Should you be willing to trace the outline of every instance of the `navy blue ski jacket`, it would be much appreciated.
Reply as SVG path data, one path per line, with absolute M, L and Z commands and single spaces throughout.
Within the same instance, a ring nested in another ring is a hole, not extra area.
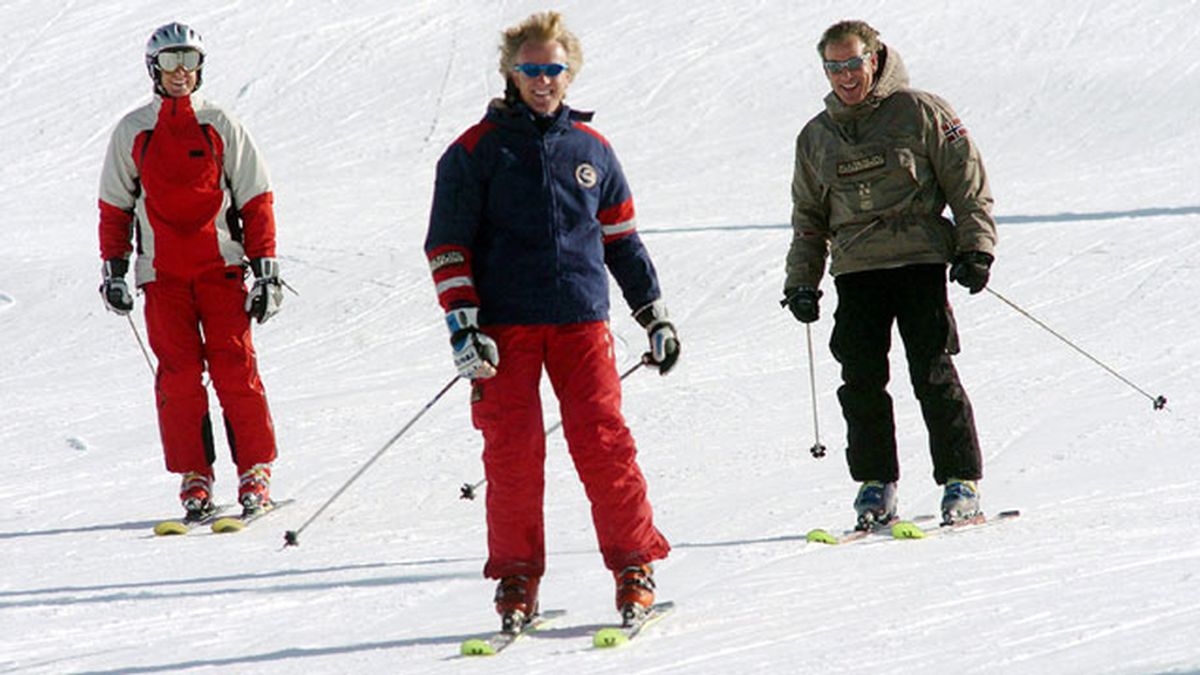
M 464 132 L 445 152 L 439 161 L 425 249 L 444 310 L 478 305 L 481 324 L 565 324 L 609 319 L 608 270 L 615 277 L 631 310 L 636 310 L 660 297 L 656 271 L 637 233 L 632 196 L 616 156 L 608 142 L 587 124 L 593 115 L 563 105 L 543 134 L 527 106 L 496 100 L 491 103 L 483 120 Z

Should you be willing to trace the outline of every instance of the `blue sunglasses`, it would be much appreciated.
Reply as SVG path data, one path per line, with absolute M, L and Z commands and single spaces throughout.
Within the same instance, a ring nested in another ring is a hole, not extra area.
M 560 63 L 537 64 L 531 63 L 522 63 L 514 66 L 512 71 L 518 71 L 530 78 L 537 78 L 544 74 L 548 77 L 553 78 L 558 76 L 569 69 L 568 64 Z

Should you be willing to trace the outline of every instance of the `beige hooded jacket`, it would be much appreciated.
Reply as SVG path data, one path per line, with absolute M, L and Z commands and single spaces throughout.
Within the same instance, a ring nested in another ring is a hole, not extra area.
M 898 54 L 884 45 L 879 52 L 880 65 L 873 93 L 863 102 L 848 108 L 831 91 L 825 98 L 826 109 L 807 123 L 797 138 L 793 185 L 793 239 L 787 256 L 785 289 L 819 286 L 828 252 L 832 251 L 831 275 L 918 264 L 949 262 L 956 253 L 970 251 L 993 253 L 997 233 L 991 211 L 993 202 L 980 154 L 952 108 L 937 96 L 908 88 L 908 74 Z M 953 214 L 953 223 L 942 215 L 948 204 Z

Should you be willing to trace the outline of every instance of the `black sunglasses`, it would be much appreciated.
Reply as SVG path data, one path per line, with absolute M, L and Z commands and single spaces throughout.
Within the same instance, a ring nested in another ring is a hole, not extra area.
M 863 68 L 865 64 L 873 54 L 869 52 L 864 54 L 841 61 L 835 61 L 825 60 L 823 64 L 826 71 L 832 74 L 838 74 L 845 70 L 857 71 Z

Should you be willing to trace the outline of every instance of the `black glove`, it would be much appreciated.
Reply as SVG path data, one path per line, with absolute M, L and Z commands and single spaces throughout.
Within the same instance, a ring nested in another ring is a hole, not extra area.
M 255 277 L 254 283 L 247 295 L 245 303 L 245 311 L 260 324 L 264 323 L 272 317 L 279 311 L 283 296 L 278 264 L 275 258 L 262 257 L 253 259 L 249 263 Z
M 977 294 L 985 288 L 989 280 L 990 274 L 990 267 L 994 259 L 991 254 L 978 251 L 968 251 L 956 255 L 950 268 L 949 277 L 951 281 L 956 281 L 969 290 L 971 294 Z
M 119 315 L 127 315 L 133 310 L 133 298 L 124 277 L 128 270 L 129 262 L 123 258 L 112 258 L 104 261 L 102 269 L 103 280 L 99 289 L 107 309 Z
M 650 348 L 648 353 L 653 365 L 657 365 L 661 375 L 667 374 L 674 366 L 678 359 L 680 351 L 680 343 L 676 330 L 672 323 L 667 320 L 668 314 L 664 304 L 661 300 L 656 300 L 634 312 L 633 316 L 647 332 Z
M 795 288 L 785 289 L 785 299 L 781 301 L 781 305 L 788 307 L 797 320 L 803 323 L 811 323 L 819 320 L 819 300 L 824 293 L 817 289 L 809 287 L 797 287 Z

